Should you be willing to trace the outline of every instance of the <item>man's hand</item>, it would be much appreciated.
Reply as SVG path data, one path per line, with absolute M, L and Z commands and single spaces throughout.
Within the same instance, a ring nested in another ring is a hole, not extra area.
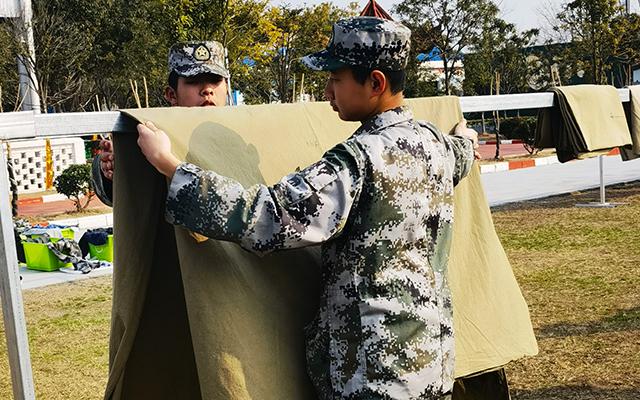
M 475 149 L 479 149 L 478 139 L 478 135 L 476 131 L 472 129 L 467 127 L 467 121 L 468 120 L 464 119 L 456 125 L 454 132 L 454 136 L 464 137 L 469 139 L 473 141 L 474 155 L 475 159 L 480 159 L 481 157 L 480 153 Z
M 114 162 L 114 158 L 112 142 L 109 140 L 102 140 L 99 145 L 100 153 L 98 156 L 100 161 L 100 166 L 103 176 L 109 180 L 113 180 Z
M 171 152 L 171 144 L 169 139 L 165 132 L 156 127 L 150 120 L 143 124 L 138 124 L 137 128 L 139 137 L 137 142 L 143 153 L 149 162 L 161 173 L 171 179 L 174 174 L 176 169 L 180 162 Z

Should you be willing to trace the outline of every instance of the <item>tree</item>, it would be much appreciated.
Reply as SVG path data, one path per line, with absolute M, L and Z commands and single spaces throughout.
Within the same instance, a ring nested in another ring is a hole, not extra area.
M 463 52 L 481 32 L 481 25 L 477 22 L 495 18 L 498 12 L 497 6 L 490 0 L 404 0 L 393 9 L 414 32 L 422 33 L 423 39 L 439 49 L 444 65 L 444 81 L 446 94 L 451 94 L 451 83 L 452 77 L 455 72 L 455 64 L 462 60 Z
M 72 200 L 76 208 L 76 211 L 80 211 L 86 208 L 92 199 L 94 195 L 93 183 L 91 177 L 91 164 L 76 164 L 68 167 L 54 180 L 54 185 L 57 191 Z M 82 196 L 85 200 L 83 205 Z
M 604 84 L 608 82 L 607 73 L 611 67 L 609 63 L 610 58 L 620 53 L 621 37 L 620 33 L 626 30 L 623 26 L 625 19 L 623 15 L 624 9 L 617 0 L 574 0 L 564 5 L 563 10 L 558 14 L 559 26 L 555 27 L 556 32 L 566 31 L 571 39 L 572 45 L 566 55 L 565 61 L 572 65 L 575 72 L 584 71 L 586 79 L 596 84 Z
M 236 82 L 245 96 L 248 103 L 260 103 L 276 101 L 283 102 L 295 101 L 300 90 L 300 79 L 304 73 L 305 92 L 316 98 L 322 98 L 326 78 L 325 74 L 312 71 L 302 66 L 298 61 L 302 56 L 325 48 L 331 36 L 332 24 L 335 20 L 349 15 L 349 11 L 339 9 L 329 3 L 323 3 L 304 8 L 276 7 L 269 8 L 259 26 L 263 41 L 250 52 L 245 52 L 245 56 L 241 58 L 240 75 Z M 298 83 L 294 93 L 294 81 L 297 77 Z
M 296 54 L 297 59 L 292 63 L 291 69 L 294 76 L 300 78 L 304 74 L 304 89 L 305 93 L 310 95 L 314 98 L 319 100 L 324 99 L 324 90 L 327 80 L 327 76 L 326 72 L 322 72 L 314 71 L 302 65 L 298 60 L 299 58 L 311 53 L 325 49 L 330 40 L 333 29 L 333 23 L 339 19 L 353 16 L 354 7 L 352 2 L 349 9 L 343 10 L 334 6 L 329 3 L 322 3 L 312 7 L 308 7 L 304 9 L 300 17 L 301 23 L 301 27 L 297 41 L 294 45 L 297 47 Z M 299 94 L 301 86 L 299 78 L 296 90 Z
M 404 95 L 408 98 L 413 98 L 434 96 L 438 94 L 436 81 L 436 77 L 430 70 L 421 67 L 425 59 L 424 55 L 430 53 L 433 48 L 433 44 L 429 35 L 429 32 L 424 29 L 424 25 L 414 27 L 409 26 L 412 32 L 411 41 L 411 46 L 409 54 L 409 58 L 406 69 L 406 81 Z
M 475 38 L 470 47 L 470 53 L 465 56 L 465 69 L 464 92 L 469 95 L 484 95 L 495 94 L 496 76 L 500 77 L 500 94 L 519 93 L 528 91 L 530 78 L 535 62 L 525 50 L 534 44 L 538 31 L 533 29 L 519 34 L 514 26 L 497 17 L 491 20 L 483 21 L 483 28 L 481 34 Z
M 414 98 L 435 96 L 438 95 L 438 91 L 436 77 L 432 72 L 421 68 L 422 61 L 417 58 L 419 53 L 414 50 L 410 50 L 410 58 L 406 70 L 406 79 L 405 88 L 403 93 L 406 98 Z
M 326 47 L 331 37 L 333 28 L 333 23 L 339 19 L 348 17 L 353 15 L 355 8 L 352 2 L 346 10 L 335 7 L 330 3 L 322 3 L 315 6 L 305 8 L 300 16 L 301 22 L 301 28 L 296 45 L 298 48 L 296 56 L 300 58 L 310 53 L 322 50 Z M 310 95 L 314 98 L 319 100 L 324 99 L 324 90 L 327 79 L 327 74 L 323 72 L 314 71 L 307 68 L 296 59 L 292 65 L 292 73 L 299 78 L 304 74 L 304 89 L 305 93 Z M 297 79 L 298 84 L 296 88 L 298 94 L 301 90 L 300 79 Z
M 81 111 L 86 109 L 95 110 L 95 97 L 99 98 L 101 104 L 111 107 L 132 105 L 128 81 L 138 68 L 148 73 L 155 70 L 151 66 L 158 61 L 162 64 L 166 55 L 157 56 L 158 49 L 163 50 L 165 45 L 159 45 L 149 25 L 148 7 L 143 7 L 146 3 L 140 0 L 115 0 L 107 2 L 96 0 L 35 0 L 33 4 L 34 14 L 32 22 L 35 42 L 35 61 L 29 57 L 27 50 L 18 39 L 25 27 L 12 23 L 13 44 L 18 55 L 27 56 L 27 61 L 33 65 L 39 85 L 42 106 L 45 112 L 51 108 L 61 111 Z M 136 38 L 141 42 L 137 45 L 129 46 Z M 162 65 L 160 75 L 165 75 L 166 66 Z
M 18 91 L 18 79 L 15 46 L 15 41 L 10 29 L 6 29 L 9 21 L 0 22 L 0 72 L 2 79 L 0 82 L 0 112 L 7 111 L 18 111 L 20 101 Z
M 164 106 L 163 90 L 167 83 L 167 53 L 173 42 L 189 40 L 219 40 L 227 49 L 232 88 L 240 88 L 248 102 L 294 101 L 294 80 L 300 80 L 304 72 L 305 92 L 316 98 L 322 98 L 325 75 L 303 69 L 297 61 L 301 55 L 324 48 L 331 34 L 331 23 L 340 17 L 355 13 L 354 4 L 345 12 L 328 3 L 294 9 L 290 7 L 270 7 L 267 0 L 34 0 L 33 26 L 36 31 L 36 76 L 40 84 L 43 107 L 63 111 L 76 111 L 136 107 L 130 86 L 130 80 L 136 81 L 141 89 L 143 81 L 147 82 L 149 106 Z M 16 104 L 17 77 L 15 59 L 18 54 L 27 54 L 23 46 L 19 46 L 17 32 L 4 29 L 0 32 L 0 72 L 3 72 L 1 108 L 13 110 Z M 7 27 L 9 23 L 0 20 L 0 26 Z M 300 91 L 300 85 L 296 85 L 296 96 Z
M 613 26 L 615 35 L 620 38 L 618 53 L 612 58 L 614 74 L 611 83 L 620 87 L 631 85 L 633 77 L 632 68 L 640 64 L 640 15 L 636 14 L 630 14 L 617 17 Z
M 75 96 L 82 90 L 83 80 L 83 63 L 90 52 L 86 51 L 89 46 L 86 38 L 77 25 L 67 22 L 61 13 L 46 8 L 46 2 L 37 1 L 33 3 L 34 12 L 32 27 L 34 32 L 35 58 L 30 54 L 26 42 L 19 38 L 25 37 L 26 27 L 21 20 L 17 19 L 6 25 L 13 39 L 14 54 L 22 59 L 29 68 L 33 68 L 38 89 L 42 111 L 47 112 L 49 108 L 59 106 Z
M 569 43 L 552 43 L 549 39 L 545 44 L 531 47 L 527 51 L 528 57 L 531 61 L 531 74 L 529 77 L 529 86 L 535 91 L 545 90 L 551 87 L 570 83 L 574 74 L 572 65 L 566 62 L 567 48 L 572 45 Z

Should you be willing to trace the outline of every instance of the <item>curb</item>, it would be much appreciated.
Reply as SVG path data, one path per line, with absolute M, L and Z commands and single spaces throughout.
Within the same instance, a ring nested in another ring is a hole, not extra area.
M 557 156 L 553 155 L 554 156 L 543 157 L 534 159 L 526 160 L 510 161 L 498 162 L 491 164 L 486 164 L 480 165 L 480 170 L 482 174 L 487 173 L 500 172 L 518 169 L 526 168 L 535 167 L 543 165 L 548 165 L 555 164 L 559 163 Z
M 39 204 L 67 200 L 67 197 L 61 194 L 52 194 L 48 195 L 44 195 L 39 197 L 35 197 L 20 199 L 18 199 L 18 205 L 26 205 Z
M 81 229 L 90 229 L 108 227 L 113 226 L 113 213 L 107 214 L 99 214 L 85 217 L 77 218 L 54 220 L 46 221 L 52 224 L 71 226 L 76 226 Z
M 492 164 L 488 164 L 480 165 L 480 174 L 497 172 L 501 172 L 518 169 L 542 166 L 547 165 L 556 164 L 560 162 L 555 154 L 554 156 L 542 157 L 533 159 L 512 161 L 497 162 Z M 614 148 L 605 155 L 608 156 L 616 156 L 620 154 L 619 148 Z
M 501 139 L 500 144 L 523 144 L 522 140 L 516 139 L 512 140 L 502 140 Z M 498 142 L 495 140 L 479 140 L 478 143 L 480 145 L 494 145 Z

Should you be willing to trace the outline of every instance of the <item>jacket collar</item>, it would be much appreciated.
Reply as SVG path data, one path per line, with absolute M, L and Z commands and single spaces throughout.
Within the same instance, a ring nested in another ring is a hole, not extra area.
M 362 124 L 355 133 L 355 135 L 372 133 L 393 125 L 408 121 L 413 119 L 413 115 L 410 109 L 406 106 L 399 106 L 399 107 L 385 111 L 372 117 L 364 122 Z

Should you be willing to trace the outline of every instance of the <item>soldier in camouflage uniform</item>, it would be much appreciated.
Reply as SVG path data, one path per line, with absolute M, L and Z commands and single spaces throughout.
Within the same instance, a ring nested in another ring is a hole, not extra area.
M 146 157 L 160 172 L 171 178 L 166 210 L 168 221 L 216 239 L 236 242 L 249 251 L 260 254 L 277 250 L 322 244 L 323 281 L 324 286 L 319 313 L 306 332 L 308 370 L 321 399 L 442 399 L 448 397 L 453 385 L 454 352 L 451 297 L 446 278 L 446 269 L 452 231 L 454 185 L 467 174 L 474 160 L 474 132 L 458 126 L 459 136 L 445 136 L 429 123 L 414 121 L 410 110 L 402 106 L 402 91 L 386 76 L 403 75 L 409 52 L 410 31 L 401 24 L 369 17 L 359 17 L 336 22 L 328 49 L 304 58 L 303 62 L 310 67 L 332 73 L 324 93 L 342 119 L 359 120 L 363 123 L 350 138 L 331 149 L 316 163 L 301 171 L 290 174 L 273 186 L 257 185 L 246 189 L 235 181 L 176 159 L 171 153 L 168 137 L 151 123 L 139 126 L 139 144 Z M 362 84 L 356 80 L 356 69 L 368 71 Z
M 170 105 L 187 107 L 202 106 L 227 106 L 228 94 L 228 80 L 231 76 L 225 65 L 226 56 L 224 48 L 221 43 L 214 41 L 193 41 L 177 43 L 170 48 L 168 56 L 168 85 L 165 89 L 165 98 Z M 114 157 L 111 140 L 103 140 L 100 144 L 101 153 L 93 159 L 92 177 L 96 194 L 104 204 L 112 206 L 112 182 L 114 163 Z

